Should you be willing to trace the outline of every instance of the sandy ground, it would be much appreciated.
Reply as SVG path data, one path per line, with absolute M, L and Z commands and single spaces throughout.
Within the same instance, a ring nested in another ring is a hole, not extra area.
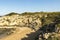
M 25 37 L 29 37 L 25 34 L 30 34 L 30 33 L 35 31 L 27 27 L 23 27 L 21 28 L 17 28 L 17 30 L 12 34 L 8 36 L 4 37 L 1 39 L 0 40 L 20 40 Z

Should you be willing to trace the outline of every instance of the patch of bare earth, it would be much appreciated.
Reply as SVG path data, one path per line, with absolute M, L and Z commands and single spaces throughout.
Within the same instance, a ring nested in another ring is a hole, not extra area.
M 25 37 L 29 37 L 25 34 L 30 34 L 30 33 L 35 31 L 27 27 L 23 27 L 21 28 L 17 28 L 17 30 L 12 34 L 8 36 L 4 37 L 1 39 L 0 40 L 20 40 Z

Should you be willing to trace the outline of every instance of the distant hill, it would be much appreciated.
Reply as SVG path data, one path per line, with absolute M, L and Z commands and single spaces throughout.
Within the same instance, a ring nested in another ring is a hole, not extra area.
M 16 15 L 20 15 L 18 13 L 12 12 L 11 13 L 4 15 L 7 16 Z

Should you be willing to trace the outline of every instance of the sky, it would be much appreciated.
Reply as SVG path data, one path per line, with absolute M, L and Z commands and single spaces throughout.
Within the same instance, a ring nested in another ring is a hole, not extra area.
M 20 13 L 27 12 L 38 12 L 42 11 L 47 12 L 51 12 L 56 11 L 54 12 L 59 11 L 60 13 L 60 0 L 0 0 L 0 15 L 5 15 L 12 12 Z

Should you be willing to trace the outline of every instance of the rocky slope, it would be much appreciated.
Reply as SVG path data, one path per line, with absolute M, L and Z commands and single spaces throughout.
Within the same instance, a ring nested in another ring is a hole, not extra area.
M 30 34 L 29 33 L 27 38 L 23 38 L 22 40 L 29 40 L 29 37 L 30 39 L 33 35 L 34 38 L 32 39 L 36 40 L 55 40 L 55 38 L 56 36 L 56 40 L 58 39 L 59 40 L 60 40 L 58 37 L 60 37 L 60 12 L 38 12 L 32 13 L 26 12 L 22 14 L 12 13 L 8 14 L 4 16 L 0 17 L 0 27 L 5 27 L 5 26 L 9 27 L 7 26 L 12 27 L 28 27 L 34 30 L 35 30 L 35 32 Z M 4 32 L 4 29 L 0 30 L 2 31 L 3 30 Z M 54 39 L 52 37 L 53 34 Z M 0 31 L 0 33 L 1 33 L 1 32 Z M 32 35 L 32 36 L 31 37 L 31 35 Z M 35 35 L 37 36 L 34 36 Z
M 41 25 L 41 20 L 40 20 L 42 15 L 37 14 L 35 15 L 22 15 L 24 16 L 17 14 L 9 16 L 7 16 L 9 15 L 1 17 L 0 18 L 0 24 L 1 26 L 10 25 L 8 26 L 16 25 L 17 27 L 17 25 L 21 27 L 40 27 Z M 48 16 L 46 15 L 45 15 L 46 17 Z

